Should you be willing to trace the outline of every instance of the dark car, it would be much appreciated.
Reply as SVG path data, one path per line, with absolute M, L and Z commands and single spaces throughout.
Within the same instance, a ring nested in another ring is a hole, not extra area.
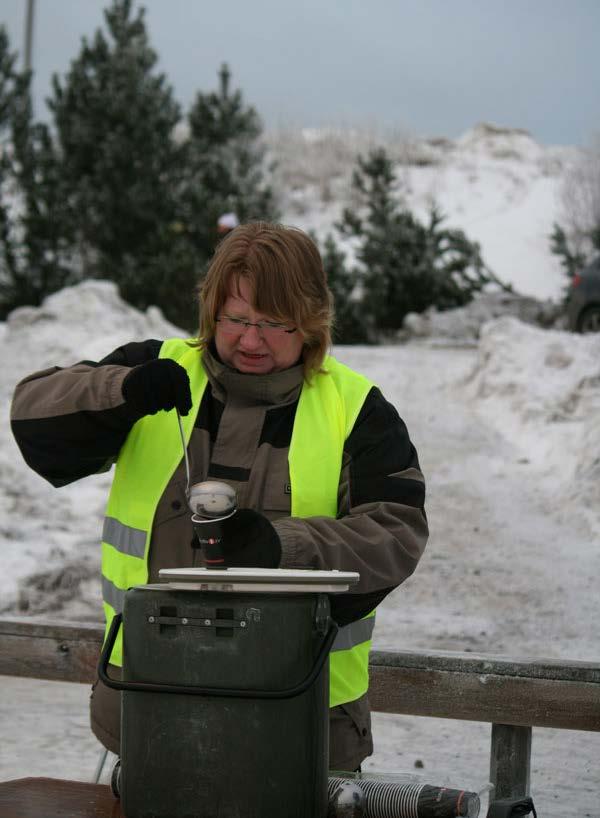
M 600 332 L 600 256 L 573 278 L 567 304 L 567 313 L 568 325 L 571 330 L 584 333 L 591 332 Z

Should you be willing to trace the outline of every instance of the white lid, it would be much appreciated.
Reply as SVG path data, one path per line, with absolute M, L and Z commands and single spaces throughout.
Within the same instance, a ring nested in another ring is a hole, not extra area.
M 359 581 L 360 575 L 355 572 L 288 569 L 244 568 L 214 569 L 200 567 L 159 569 L 159 579 L 173 587 L 188 590 L 207 590 L 256 592 L 263 591 L 272 593 L 283 592 L 324 592 L 329 593 L 344 592 Z

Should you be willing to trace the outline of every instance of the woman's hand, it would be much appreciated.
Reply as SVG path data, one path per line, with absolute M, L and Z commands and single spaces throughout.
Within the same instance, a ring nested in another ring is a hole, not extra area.
M 189 378 L 185 369 L 170 358 L 152 360 L 146 363 L 133 367 L 124 380 L 122 386 L 122 393 L 126 403 L 130 405 L 142 415 L 152 415 L 161 410 L 170 410 L 176 407 L 182 416 L 187 415 L 192 407 L 192 401 Z
M 274 568 L 279 566 L 281 559 L 281 543 L 278 535 L 268 519 L 263 515 L 251 509 L 240 509 L 230 517 L 221 522 L 222 540 L 220 546 L 224 557 L 225 565 L 229 567 L 251 567 Z

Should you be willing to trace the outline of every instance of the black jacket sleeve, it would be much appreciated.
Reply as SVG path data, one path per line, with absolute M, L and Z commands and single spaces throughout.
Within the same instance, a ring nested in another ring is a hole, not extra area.
M 154 339 L 143 342 L 134 342 L 120 347 L 98 362 L 84 361 L 66 368 L 56 367 L 37 372 L 23 379 L 16 387 L 11 408 L 11 428 L 25 460 L 29 466 L 53 485 L 58 487 L 110 468 L 133 425 L 141 416 L 125 403 L 121 390 L 122 382 L 132 367 L 158 357 L 162 342 Z

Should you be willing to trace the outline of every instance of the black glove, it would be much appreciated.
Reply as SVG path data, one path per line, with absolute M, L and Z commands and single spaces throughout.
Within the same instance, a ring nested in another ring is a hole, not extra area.
M 274 568 L 278 567 L 281 559 L 281 545 L 279 537 L 269 520 L 261 514 L 253 510 L 247 509 L 239 509 L 229 518 L 221 522 L 222 539 L 221 547 L 225 560 L 225 565 L 229 567 L 251 567 Z
M 160 410 L 170 410 L 176 407 L 183 416 L 188 414 L 192 405 L 189 377 L 185 369 L 170 358 L 152 360 L 146 363 L 133 367 L 124 380 L 122 386 L 122 393 L 126 403 L 143 415 L 154 415 Z

